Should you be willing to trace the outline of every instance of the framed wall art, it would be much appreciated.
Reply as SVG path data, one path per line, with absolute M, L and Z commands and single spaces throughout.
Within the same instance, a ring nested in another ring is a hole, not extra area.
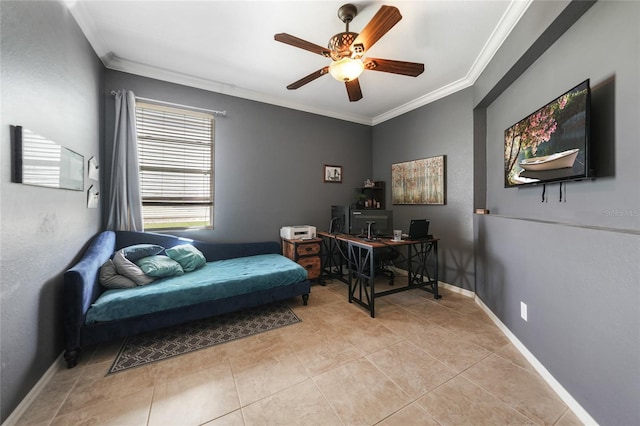
M 342 183 L 342 166 L 328 165 L 324 165 L 324 182 L 333 183 Z
M 392 204 L 397 205 L 445 205 L 445 155 L 434 157 L 392 164 Z

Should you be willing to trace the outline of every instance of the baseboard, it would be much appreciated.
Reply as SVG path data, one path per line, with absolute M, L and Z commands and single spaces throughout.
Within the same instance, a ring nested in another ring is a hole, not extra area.
M 475 294 L 473 291 L 469 290 L 453 285 L 440 281 L 438 283 L 439 288 L 440 287 L 445 288 L 450 291 L 456 293 L 461 294 L 467 297 L 474 298 L 475 298 Z
M 61 353 L 43 375 L 34 386 L 2 424 L 2 426 L 15 426 L 33 402 L 57 372 L 64 368 L 63 353 Z
M 447 290 L 464 295 L 464 296 L 474 298 L 476 293 L 470 290 L 464 289 L 460 287 L 446 283 L 447 282 L 438 281 L 438 287 L 446 288 Z M 407 276 L 408 272 L 407 270 L 394 266 L 389 266 L 388 269 L 392 270 L 396 275 L 401 276 Z
M 481 299 L 474 294 L 475 301 L 491 319 L 494 323 L 513 344 L 554 391 L 579 419 L 585 425 L 599 425 L 589 414 L 550 373 L 537 359 L 484 303 Z
M 482 301 L 473 291 L 467 290 L 460 287 L 439 281 L 438 286 L 473 299 L 490 318 L 500 330 L 526 359 L 554 391 L 579 419 L 585 425 L 599 425 L 589 414 L 550 373 L 537 359 Z M 406 270 L 395 267 L 390 267 L 396 274 L 407 274 Z
M 584 425 L 599 425 L 588 413 L 564 388 L 535 357 L 483 302 L 474 292 L 446 283 L 439 281 L 438 285 L 450 291 L 455 292 L 474 299 L 476 304 L 487 314 L 494 323 L 512 343 L 556 393 L 580 420 Z M 2 426 L 14 426 L 22 416 L 55 374 L 64 367 L 63 354 L 61 353 L 35 385 L 6 420 L 2 424 Z M 397 272 L 406 274 L 406 270 L 393 267 Z

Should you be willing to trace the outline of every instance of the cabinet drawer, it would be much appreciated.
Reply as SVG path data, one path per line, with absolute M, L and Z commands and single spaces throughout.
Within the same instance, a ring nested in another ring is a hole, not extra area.
M 310 279 L 315 279 L 320 276 L 321 266 L 320 257 L 310 257 L 306 258 L 299 258 L 298 263 L 307 270 L 309 280 Z
M 303 244 L 298 244 L 296 245 L 296 249 L 298 256 L 303 256 L 319 254 L 320 252 L 320 243 L 301 243 Z

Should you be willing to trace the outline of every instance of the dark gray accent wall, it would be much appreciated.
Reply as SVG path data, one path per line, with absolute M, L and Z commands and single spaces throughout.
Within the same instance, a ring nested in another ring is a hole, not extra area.
M 133 90 L 136 96 L 202 108 L 227 111 L 227 116 L 215 118 L 215 198 L 214 229 L 210 231 L 194 231 L 178 233 L 196 239 L 223 241 L 248 241 L 279 240 L 279 231 L 282 226 L 306 224 L 316 226 L 318 230 L 328 230 L 331 205 L 348 205 L 354 201 L 356 187 L 371 174 L 371 127 L 293 110 L 120 72 L 108 70 L 106 74 L 105 93 L 120 89 Z M 106 169 L 110 168 L 110 152 L 113 140 L 113 98 L 108 95 L 105 99 L 106 153 Z M 343 183 L 323 183 L 323 164 L 343 166 Z
M 64 344 L 62 332 L 62 273 L 70 266 L 86 243 L 100 228 L 100 209 L 87 209 L 87 189 L 92 182 L 85 180 L 85 191 L 75 191 L 29 186 L 11 182 L 11 160 L 10 125 L 21 125 L 83 155 L 87 161 L 92 155 L 100 160 L 100 143 L 102 139 L 102 108 L 103 67 L 63 3 L 46 1 L 2 1 L 0 6 L 1 22 L 1 78 L 2 82 L 0 139 L 1 143 L 0 201 L 1 225 L 0 235 L 1 265 L 0 319 L 1 341 L 0 347 L 1 369 L 1 422 L 6 419 L 62 352 Z
M 597 2 L 545 51 L 515 78 L 486 109 L 486 142 L 486 180 L 486 206 L 492 215 L 475 217 L 476 259 L 476 292 L 483 301 L 573 397 L 598 423 L 617 425 L 640 424 L 638 397 L 640 393 L 640 281 L 640 171 L 636 163 L 640 150 L 638 141 L 640 109 L 640 2 Z M 507 127 L 587 78 L 591 79 L 594 158 L 598 179 L 567 183 L 564 202 L 559 202 L 559 184 L 547 185 L 548 202 L 541 202 L 542 187 L 503 188 L 503 132 Z M 510 43 L 496 55 L 497 64 L 526 52 L 530 45 Z M 491 91 L 489 81 L 499 82 L 500 76 L 491 66 L 492 78 L 482 77 L 477 89 L 478 100 Z M 520 301 L 528 304 L 528 322 L 520 318 Z M 537 10 L 557 7 L 551 2 L 533 3 Z
M 474 280 L 473 241 L 473 192 L 474 172 L 473 119 L 473 90 L 469 88 L 375 126 L 373 132 L 373 179 L 385 181 L 387 187 L 386 200 L 387 208 L 393 210 L 395 228 L 407 232 L 411 219 L 430 219 L 430 233 L 441 239 L 439 243 L 439 280 L 455 285 L 468 290 L 473 290 Z M 446 205 L 391 205 L 391 164 L 430 157 L 445 155 Z

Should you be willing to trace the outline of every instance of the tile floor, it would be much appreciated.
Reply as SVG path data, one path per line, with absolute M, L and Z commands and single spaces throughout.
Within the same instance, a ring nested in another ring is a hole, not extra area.
M 532 424 L 575 425 L 582 424 L 475 303 L 471 298 L 443 289 L 443 299 L 435 301 L 430 293 L 418 289 L 376 299 L 376 318 L 372 319 L 364 309 L 347 302 L 347 285 L 335 280 L 325 286 L 313 285 L 308 307 L 303 306 L 299 297 L 288 302 L 303 322 L 106 377 L 120 344 L 116 342 L 85 351 L 79 365 L 72 369 L 61 368 L 20 420 L 20 425 L 255 425 L 525 425 Z

